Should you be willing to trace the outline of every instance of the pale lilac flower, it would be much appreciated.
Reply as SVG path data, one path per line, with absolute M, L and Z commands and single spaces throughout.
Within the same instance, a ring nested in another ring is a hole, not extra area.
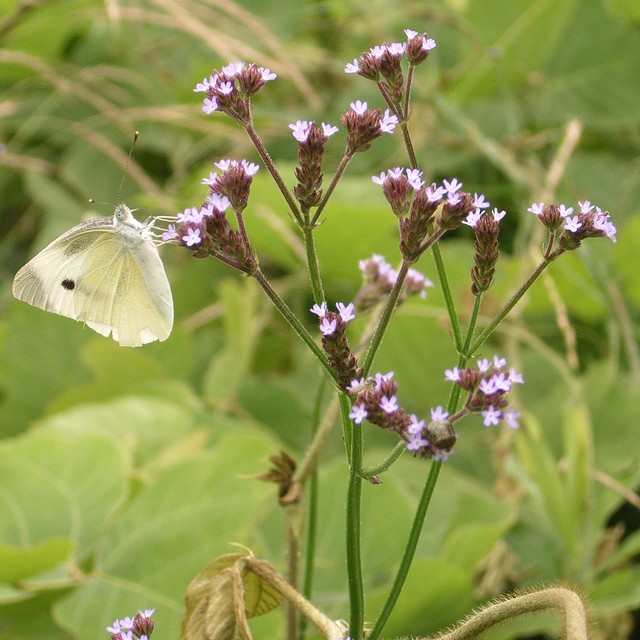
M 493 377 L 489 378 L 482 379 L 479 385 L 479 389 L 484 395 L 489 396 L 495 394 L 498 390 L 495 383 Z
M 252 176 L 256 174 L 260 168 L 258 164 L 250 162 L 246 160 L 242 160 L 241 163 L 244 168 L 247 175 Z
M 407 28 L 408 29 L 404 29 L 404 32 L 409 40 L 417 36 L 419 32 L 415 31 L 412 30 Z
M 501 416 L 501 411 L 496 409 L 492 406 L 490 406 L 481 412 L 483 417 L 483 424 L 486 426 L 494 426 L 498 424 Z
M 197 209 L 194 207 L 189 207 L 182 212 L 178 213 L 176 217 L 176 222 L 179 224 L 187 224 L 191 222 L 195 222 L 196 220 Z
M 512 383 L 507 373 L 501 372 L 493 375 L 491 379 L 497 391 L 507 392 L 511 389 Z
M 423 37 L 423 49 L 427 50 L 431 50 L 437 46 L 436 42 L 433 38 L 429 38 Z
M 383 117 L 380 122 L 380 128 L 381 132 L 386 133 L 392 133 L 398 123 L 398 117 L 395 115 L 391 115 L 389 109 L 386 109 Z
M 335 317 L 331 320 L 327 317 L 323 317 L 320 323 L 319 327 L 322 334 L 326 336 L 330 335 L 334 333 L 337 325 L 337 320 Z
M 475 227 L 482 216 L 482 212 L 479 208 L 474 211 L 469 213 L 466 218 L 461 223 L 471 227 Z
M 218 176 L 217 172 L 210 172 L 209 176 L 202 179 L 201 184 L 209 185 L 210 186 L 214 186 L 216 183 Z
M 358 60 L 357 58 L 353 60 L 353 63 L 347 63 L 344 69 L 344 72 L 350 74 L 358 73 L 360 69 L 359 68 Z
M 443 186 L 437 187 L 433 186 L 435 185 L 431 185 L 425 189 L 425 193 L 429 202 L 439 202 L 446 194 L 446 190 Z
M 217 89 L 221 94 L 226 95 L 230 95 L 234 90 L 234 86 L 232 82 L 227 81 L 218 84 Z
M 460 380 L 460 370 L 456 365 L 453 369 L 449 369 L 445 370 L 445 380 L 447 381 L 456 382 Z
M 292 132 L 293 137 L 299 142 L 304 142 L 307 140 L 310 130 L 310 123 L 307 121 L 302 121 L 298 120 L 295 124 L 290 124 L 288 125 Z
M 524 382 L 524 378 L 522 374 L 518 372 L 512 367 L 509 371 L 509 378 L 512 384 L 523 384 Z
M 615 226 L 610 222 L 609 216 L 603 213 L 597 212 L 593 219 L 593 227 L 596 229 L 601 231 L 614 242 L 617 242 L 616 235 L 617 231 Z
M 573 218 L 569 217 L 565 218 L 563 226 L 565 230 L 571 233 L 577 232 L 582 225 L 579 219 L 579 216 L 574 216 Z
M 594 205 L 591 204 L 590 201 L 586 200 L 584 202 L 578 201 L 578 202 L 580 209 L 580 213 L 586 214 L 591 212 L 594 209 Z
M 406 449 L 410 451 L 419 451 L 420 449 L 429 445 L 429 441 L 419 436 L 415 436 L 410 438 L 406 445 Z
M 203 112 L 208 115 L 218 110 L 218 106 L 217 101 L 215 97 L 211 98 L 206 97 L 203 104 L 202 109 Z
M 423 427 L 424 429 L 425 424 L 424 420 L 418 420 L 415 414 L 411 414 L 410 419 L 410 423 L 407 428 L 407 433 L 413 436 L 422 435 Z
M 241 72 L 244 67 L 244 63 L 239 61 L 233 62 L 221 68 L 222 73 L 226 75 L 235 76 Z
M 210 87 L 210 82 L 211 78 L 210 77 L 208 78 L 204 78 L 201 82 L 197 83 L 195 88 L 192 90 L 195 92 L 207 92 Z
M 351 103 L 350 102 L 350 107 L 355 113 L 359 115 L 363 115 L 367 110 L 368 105 L 367 102 L 363 102 L 359 100 L 356 101 Z
M 500 211 L 499 212 L 497 208 L 494 208 L 491 213 L 493 217 L 496 222 L 500 222 L 506 215 L 506 211 L 504 210 Z
M 363 377 L 359 379 L 357 378 L 352 380 L 349 384 L 346 389 L 347 393 L 352 394 L 357 390 L 360 390 L 365 381 L 365 377 Z
M 539 217 L 543 214 L 544 208 L 544 203 L 534 203 L 526 210 L 528 211 Z
M 354 311 L 355 307 L 354 303 L 349 303 L 347 306 L 340 302 L 337 302 L 336 307 L 343 322 L 347 323 L 354 319 L 355 317 Z
M 573 213 L 573 207 L 569 207 L 567 208 L 564 204 L 560 204 L 558 207 L 558 211 L 560 215 L 562 218 L 566 218 L 569 216 Z
M 269 68 L 258 67 L 261 74 L 261 78 L 263 82 L 266 82 L 271 81 L 277 78 L 277 74 L 273 72 L 271 72 Z
M 187 235 L 183 235 L 182 239 L 188 247 L 190 247 L 200 243 L 201 241 L 200 233 L 200 229 L 196 229 L 189 227 L 187 230 Z
M 507 363 L 507 359 L 506 358 L 502 358 L 494 354 L 493 358 L 493 362 L 494 366 L 496 369 L 500 369 L 504 367 Z
M 319 316 L 319 318 L 323 318 L 326 314 L 328 309 L 327 304 L 327 302 L 322 302 L 321 305 L 315 304 L 314 304 L 310 310 L 313 313 Z
M 430 410 L 432 420 L 442 421 L 446 420 L 449 416 L 448 412 L 444 410 L 442 406 L 438 406 Z
M 216 194 L 211 194 L 207 197 L 207 201 L 210 203 L 211 207 L 223 212 L 228 208 L 231 204 L 227 196 L 225 196 L 215 193 Z M 212 215 L 213 211 L 209 208 L 203 212 L 203 215 Z
M 415 189 L 420 189 L 424 185 L 424 181 L 422 179 L 423 172 L 418 169 L 407 169 L 406 173 L 410 185 Z
M 474 193 L 474 197 L 473 206 L 479 209 L 485 209 L 490 207 L 490 203 L 485 200 L 485 196 L 482 194 L 478 195 L 477 193 Z
M 521 415 L 521 413 L 516 411 L 513 407 L 509 407 L 502 412 L 502 419 L 510 428 L 515 429 L 519 428 L 519 424 L 518 419 Z
M 161 237 L 162 241 L 167 242 L 171 240 L 177 239 L 179 236 L 177 232 L 174 224 L 169 224 L 167 230 L 162 233 Z
M 395 42 L 388 45 L 387 50 L 392 56 L 397 57 L 401 57 L 406 50 L 406 43 Z
M 491 368 L 491 364 L 493 364 L 487 359 L 479 359 L 477 362 L 477 366 L 479 371 L 483 373 L 485 373 Z
M 449 198 L 452 196 L 462 188 L 463 184 L 458 182 L 457 178 L 453 178 L 451 181 L 443 180 L 444 187 Z
M 389 414 L 394 412 L 398 410 L 397 397 L 393 396 L 389 398 L 387 396 L 383 396 L 380 401 L 380 408 L 384 411 Z
M 349 414 L 349 418 L 355 422 L 355 424 L 361 424 L 368 414 L 365 407 L 364 403 L 358 403 L 353 406 Z
M 333 125 L 322 122 L 322 129 L 324 134 L 327 138 L 333 135 L 339 131 L 338 127 Z

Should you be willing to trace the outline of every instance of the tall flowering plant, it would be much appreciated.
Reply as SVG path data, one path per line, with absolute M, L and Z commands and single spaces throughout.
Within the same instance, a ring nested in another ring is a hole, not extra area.
M 607 212 L 585 200 L 577 205 L 534 203 L 529 209 L 546 231 L 546 240 L 537 266 L 482 331 L 477 326 L 484 293 L 492 286 L 498 264 L 500 225 L 507 213 L 492 206 L 483 194 L 465 192 L 457 176 L 438 183 L 427 180 L 414 151 L 409 126 L 412 87 L 417 67 L 426 61 L 437 43 L 425 33 L 405 30 L 405 41 L 375 46 L 345 66 L 345 72 L 375 83 L 385 108 L 372 108 L 365 102 L 355 99 L 339 120 L 346 133 L 346 146 L 328 184 L 322 171 L 325 148 L 339 128 L 335 125 L 297 120 L 289 125 L 298 149 L 294 188 L 290 191 L 255 128 L 252 116 L 253 97 L 277 76 L 268 69 L 235 61 L 199 82 L 194 91 L 202 93 L 204 114 L 233 118 L 248 134 L 264 167 L 275 181 L 304 242 L 318 332 L 314 335 L 272 287 L 260 264 L 245 223 L 253 177 L 261 166 L 244 159 L 220 160 L 202 183 L 208 189 L 201 204 L 186 209 L 170 219 L 161 239 L 183 247 L 197 257 L 212 257 L 254 279 L 318 361 L 335 389 L 335 399 L 300 464 L 284 452 L 272 458 L 273 467 L 259 477 L 278 484 L 280 504 L 289 505 L 306 499 L 305 486 L 328 439 L 334 411 L 339 413 L 349 473 L 346 518 L 347 575 L 349 588 L 348 623 L 331 621 L 294 589 L 295 575 L 285 580 L 265 562 L 240 553 L 217 558 L 196 577 L 187 592 L 183 639 L 251 637 L 246 621 L 249 598 L 262 599 L 262 612 L 285 598 L 288 608 L 287 637 L 300 637 L 296 616 L 302 615 L 316 625 L 324 637 L 360 640 L 365 633 L 360 520 L 362 482 L 380 483 L 382 476 L 404 452 L 431 465 L 395 579 L 378 619 L 366 633 L 373 640 L 380 636 L 404 585 L 442 467 L 459 446 L 458 431 L 465 415 L 480 414 L 484 425 L 518 429 L 521 412 L 508 401 L 511 389 L 525 380 L 500 354 L 479 357 L 484 343 L 549 265 L 589 237 L 616 239 L 616 231 Z M 351 301 L 326 301 L 314 233 L 324 216 L 331 216 L 330 199 L 354 156 L 367 151 L 379 137 L 399 133 L 406 152 L 407 166 L 391 167 L 371 180 L 382 191 L 398 229 L 398 253 L 393 267 L 382 255 L 359 256 L 362 285 Z M 376 372 L 374 366 L 379 347 L 397 309 L 409 296 L 425 296 L 432 282 L 413 267 L 427 251 L 433 253 L 437 278 L 446 302 L 453 345 L 458 357 L 442 375 L 451 384 L 449 397 L 423 417 L 402 407 L 402 394 L 393 372 Z M 468 638 L 518 612 L 560 607 L 564 610 L 568 638 L 586 638 L 584 611 L 580 598 L 569 590 L 551 588 L 504 600 L 475 614 L 448 637 Z M 448 283 L 446 269 L 439 245 L 443 236 L 464 225 L 472 229 L 475 240 L 469 287 L 474 304 L 467 326 L 463 328 Z M 376 427 L 393 432 L 398 442 L 387 458 L 374 468 L 363 468 L 363 430 Z M 370 328 L 357 347 L 350 345 L 347 328 L 358 314 L 368 315 Z M 111 638 L 144 637 L 130 627 L 116 622 Z M 248 575 L 258 579 L 262 596 L 257 596 Z

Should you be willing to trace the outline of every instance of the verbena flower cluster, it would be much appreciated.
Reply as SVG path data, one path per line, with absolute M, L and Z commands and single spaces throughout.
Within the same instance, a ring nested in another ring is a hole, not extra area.
M 335 312 L 329 310 L 326 302 L 319 302 L 310 309 L 318 316 L 322 349 L 342 391 L 352 396 L 351 419 L 358 425 L 365 420 L 395 432 L 406 442 L 407 449 L 424 458 L 447 459 L 457 439 L 453 424 L 469 413 L 480 413 L 486 427 L 502 422 L 515 429 L 520 415 L 508 404 L 507 395 L 512 385 L 523 381 L 514 370 L 505 370 L 504 359 L 479 360 L 475 367 L 454 368 L 446 372 L 446 378 L 467 393 L 462 408 L 452 415 L 440 407 L 432 409 L 429 423 L 397 406 L 397 385 L 390 374 L 364 377 L 362 368 L 346 337 L 347 326 L 355 317 L 355 308 L 361 311 L 392 299 L 395 306 L 411 295 L 426 296 L 426 290 L 434 284 L 411 266 L 447 232 L 465 225 L 474 232 L 474 262 L 471 268 L 471 292 L 478 297 L 492 286 L 499 254 L 499 227 L 507 212 L 491 206 L 483 194 L 465 192 L 457 177 L 437 183 L 424 180 L 422 171 L 415 167 L 394 167 L 371 178 L 380 187 L 398 223 L 399 249 L 403 264 L 396 269 L 377 253 L 358 262 L 364 281 L 352 303 L 337 303 Z M 326 143 L 339 130 L 335 125 L 300 120 L 288 125 L 299 148 L 292 199 L 256 135 L 251 118 L 251 98 L 268 82 L 277 77 L 266 68 L 237 61 L 215 71 L 194 89 L 205 94 L 202 110 L 208 114 L 220 111 L 244 126 L 288 202 L 294 220 L 306 233 L 315 227 L 336 182 L 324 192 L 322 164 Z M 224 160 L 215 164 L 217 169 L 202 181 L 210 189 L 205 201 L 200 207 L 189 207 L 177 215 L 161 238 L 188 248 L 198 257 L 210 255 L 251 276 L 259 272 L 258 262 L 244 226 L 243 214 L 248 204 L 252 180 L 259 166 L 247 160 Z M 392 132 L 408 118 L 410 85 L 414 67 L 424 61 L 437 44 L 426 34 L 406 29 L 407 41 L 376 45 L 345 66 L 345 72 L 358 75 L 377 83 L 388 109 L 370 109 L 367 103 L 356 99 L 339 119 L 347 135 L 343 160 L 337 172 L 338 179 L 353 154 L 367 150 L 378 136 Z M 564 205 L 534 203 L 529 209 L 550 232 L 543 259 L 547 263 L 591 237 L 607 237 L 616 242 L 616 231 L 608 213 L 586 201 L 579 203 L 578 214 Z M 228 211 L 235 215 L 234 225 L 227 220 Z M 318 209 L 314 217 L 307 214 L 313 207 Z M 402 62 L 408 63 L 408 72 L 403 71 Z
M 437 460 L 446 460 L 452 452 L 458 436 L 453 428 L 454 423 L 470 413 L 482 414 L 484 426 L 493 426 L 502 421 L 512 428 L 518 428 L 519 412 L 509 405 L 506 397 L 513 384 L 523 383 L 523 376 L 513 369 L 503 371 L 507 361 L 495 355 L 492 361 L 485 359 L 479 360 L 476 367 L 471 367 L 460 370 L 456 367 L 445 372 L 445 379 L 454 382 L 468 393 L 462 409 L 452 416 L 440 406 L 431 409 L 431 419 L 428 423 L 409 413 L 398 405 L 397 395 L 398 385 L 393 379 L 393 371 L 383 375 L 378 373 L 374 377 L 353 379 L 346 391 L 355 398 L 349 418 L 360 425 L 365 419 L 373 424 L 395 432 L 407 443 L 406 448 L 421 457 L 431 457 Z
M 134 618 L 126 617 L 115 621 L 111 626 L 107 627 L 107 632 L 111 634 L 111 640 L 148 640 L 152 633 L 154 628 L 154 622 L 150 619 L 156 609 L 149 609 L 142 611 L 138 611 Z

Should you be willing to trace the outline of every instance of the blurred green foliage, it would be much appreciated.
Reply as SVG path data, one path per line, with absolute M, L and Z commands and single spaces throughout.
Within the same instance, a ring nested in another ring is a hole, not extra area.
M 266 457 L 284 448 L 299 458 L 309 440 L 315 397 L 323 376 L 254 284 L 210 260 L 198 261 L 173 246 L 162 250 L 176 302 L 176 327 L 168 342 L 128 351 L 73 322 L 12 301 L 10 279 L 30 255 L 87 214 L 89 198 L 108 204 L 121 199 L 145 212 L 171 214 L 204 199 L 200 180 L 220 157 L 258 159 L 240 128 L 221 115 L 202 116 L 195 82 L 230 60 L 254 61 L 279 75 L 254 101 L 256 126 L 286 179 L 292 180 L 296 149 L 286 124 L 302 118 L 335 123 L 354 98 L 381 106 L 371 83 L 342 73 L 344 64 L 378 42 L 404 39 L 403 28 L 427 31 L 439 45 L 416 75 L 411 131 L 426 180 L 456 177 L 508 213 L 497 282 L 485 299 L 483 313 L 487 321 L 530 270 L 542 240 L 527 207 L 533 201 L 588 199 L 613 213 L 619 244 L 592 241 L 554 264 L 481 355 L 502 352 L 526 377 L 517 403 L 527 414 L 519 432 L 488 430 L 472 419 L 463 425 L 455 455 L 444 468 L 407 586 L 385 635 L 433 633 L 497 594 L 557 581 L 577 587 L 590 600 L 597 639 L 631 638 L 632 612 L 640 607 L 638 501 L 623 521 L 616 515 L 640 483 L 640 358 L 638 352 L 640 154 L 640 16 L 636 2 L 621 0 L 318 1 L 221 3 L 214 0 L 62 0 L 36 1 L 0 0 L 0 354 L 0 640 L 106 638 L 105 625 L 140 608 L 156 607 L 157 636 L 177 638 L 187 582 L 211 559 L 238 542 L 283 569 L 283 517 L 272 488 L 248 477 L 266 469 Z M 357 261 L 376 252 L 397 260 L 395 222 L 369 175 L 406 162 L 397 139 L 388 137 L 354 160 L 316 235 L 328 300 L 350 300 L 359 285 Z M 449 395 L 442 371 L 456 362 L 438 287 L 423 301 L 406 303 L 394 320 L 375 367 L 395 371 L 403 406 L 422 415 Z M 363 514 L 367 619 L 374 620 L 389 588 L 429 463 L 403 456 L 378 486 L 365 486 Z M 246 222 L 264 268 L 294 310 L 311 325 L 303 249 L 273 184 L 263 172 L 255 180 Z M 347 477 L 340 435 L 335 433 L 320 469 L 320 521 L 314 602 L 337 619 L 348 615 L 344 569 L 344 501 Z M 441 247 L 461 316 L 470 310 L 471 235 L 461 231 Z M 495 640 L 553 633 L 559 622 L 542 617 L 516 621 L 487 636 Z M 378 463 L 394 443 L 393 437 L 367 427 L 366 463 Z M 254 622 L 255 637 L 278 637 L 282 619 L 274 612 Z M 328 145 L 325 171 L 330 175 L 342 151 L 340 133 Z M 136 128 L 142 133 L 127 167 L 127 151 Z M 433 277 L 433 266 L 426 257 L 418 267 Z M 99 205 L 98 214 L 109 215 L 111 204 Z

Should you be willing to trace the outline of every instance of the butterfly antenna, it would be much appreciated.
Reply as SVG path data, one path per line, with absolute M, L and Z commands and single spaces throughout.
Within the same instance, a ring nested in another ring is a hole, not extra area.
M 134 133 L 134 138 L 128 154 L 124 172 L 121 181 L 118 191 L 118 202 L 121 202 L 121 194 L 126 177 L 127 177 L 130 163 L 134 147 L 138 139 L 140 134 L 137 129 Z

